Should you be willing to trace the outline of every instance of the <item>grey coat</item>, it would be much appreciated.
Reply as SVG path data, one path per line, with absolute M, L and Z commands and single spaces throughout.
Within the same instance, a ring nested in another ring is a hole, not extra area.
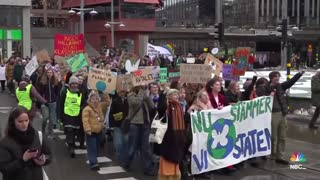
M 128 118 L 131 118 L 131 123 L 134 124 L 144 124 L 144 117 L 145 117 L 148 122 L 150 123 L 150 111 L 155 108 L 154 104 L 151 98 L 151 97 L 146 94 L 146 90 L 140 89 L 138 94 L 134 93 L 135 92 L 128 93 L 127 97 L 129 108 Z M 145 109 L 145 116 L 144 116 L 144 112 L 143 109 Z M 134 113 L 136 113 L 136 114 L 133 118 Z
M 312 77 L 311 84 L 312 100 L 311 98 L 312 102 L 312 105 L 318 107 L 320 107 L 320 72 L 317 73 Z

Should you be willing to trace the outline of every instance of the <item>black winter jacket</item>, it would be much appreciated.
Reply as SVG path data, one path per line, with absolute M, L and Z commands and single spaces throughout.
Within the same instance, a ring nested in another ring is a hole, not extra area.
M 24 162 L 22 158 L 24 153 L 22 145 L 18 144 L 15 139 L 8 136 L 1 140 L 0 145 L 0 170 L 3 176 L 3 180 L 43 180 L 42 171 L 41 167 L 35 164 L 32 160 Z M 46 165 L 50 163 L 52 158 L 51 151 L 47 142 L 45 138 L 44 138 L 41 146 L 38 133 L 35 133 L 33 143 L 32 141 L 31 147 L 41 149 L 41 152 L 47 156 Z

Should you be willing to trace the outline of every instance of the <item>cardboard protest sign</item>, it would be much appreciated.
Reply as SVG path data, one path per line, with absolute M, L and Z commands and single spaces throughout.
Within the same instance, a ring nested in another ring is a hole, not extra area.
M 187 57 L 186 60 L 187 63 L 190 64 L 194 64 L 195 62 L 195 58 L 193 57 Z
M 136 86 L 147 85 L 147 84 L 155 82 L 156 80 L 153 76 L 152 72 L 152 68 L 148 67 L 146 68 L 137 70 L 133 72 L 132 73 L 132 82 L 134 86 Z
M 37 56 L 34 56 L 31 60 L 25 67 L 25 69 L 26 75 L 31 76 L 36 70 L 39 66 L 37 59 Z
M 160 78 L 159 79 L 160 83 L 164 83 L 168 82 L 168 72 L 167 68 L 160 68 L 160 77 L 159 75 Z
M 180 67 L 180 71 L 181 81 L 185 83 L 198 83 L 202 84 L 205 83 L 212 78 L 212 67 L 211 65 L 197 64 L 181 64 Z
M 79 76 L 83 76 L 84 77 L 88 75 L 88 67 L 83 67 L 85 68 L 82 68 L 76 71 L 75 74 Z
M 92 68 L 89 73 L 88 76 L 88 88 L 100 91 L 106 93 L 114 94 L 116 89 L 117 82 L 117 78 L 115 74 L 113 72 L 95 68 Z
M 191 170 L 192 174 L 199 174 L 227 167 L 255 157 L 266 156 L 271 154 L 271 121 L 273 102 L 273 97 L 268 96 L 266 97 L 260 97 L 250 101 L 243 101 L 231 106 L 227 106 L 220 110 L 208 110 L 192 112 L 191 115 L 191 123 L 193 140 L 191 147 L 192 151 L 191 160 Z
M 40 50 L 42 51 L 38 51 L 36 54 L 38 63 L 41 64 L 51 63 L 51 59 L 47 50 Z
M 170 82 L 177 81 L 179 81 L 180 77 L 180 70 L 170 69 L 168 71 L 168 78 Z
M 238 76 L 246 75 L 245 74 L 248 64 L 248 60 L 250 53 L 250 48 L 248 47 L 238 47 L 236 51 L 236 60 L 237 61 L 233 62 L 234 67 L 233 71 L 233 75 Z
M 206 58 L 205 60 L 205 64 L 212 65 L 214 73 L 216 76 L 220 76 L 223 66 L 223 64 L 220 60 L 216 58 L 212 55 L 209 53 L 208 53 Z
M 84 54 L 83 53 L 79 53 L 81 54 L 78 54 L 68 59 L 67 60 L 68 65 L 71 67 L 71 70 L 73 73 L 86 66 L 88 66 L 88 63 L 86 58 Z
M 152 74 L 154 79 L 157 81 L 159 80 L 160 66 L 139 66 L 139 69 L 143 69 L 148 68 L 152 69 Z
M 233 70 L 234 66 L 231 64 L 223 64 L 223 79 L 226 80 L 234 80 L 239 81 L 240 79 L 240 77 L 238 76 L 234 76 L 233 74 Z
M 85 51 L 84 37 L 83 34 L 73 35 L 69 35 L 57 34 L 55 35 L 54 48 L 54 55 L 65 56 L 74 55 L 72 54 L 84 53 Z
M 128 92 L 134 87 L 132 83 L 132 74 L 121 74 L 123 75 L 118 75 L 117 78 L 117 85 L 116 87 L 117 91 L 124 91 Z

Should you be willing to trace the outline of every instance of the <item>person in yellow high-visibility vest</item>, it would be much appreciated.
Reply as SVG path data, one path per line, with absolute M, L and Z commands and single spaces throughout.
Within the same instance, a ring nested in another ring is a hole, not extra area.
M 35 87 L 34 88 L 32 84 L 30 84 L 30 79 L 28 76 L 24 76 L 23 75 L 22 80 L 19 85 L 16 89 L 16 98 L 19 106 L 23 106 L 24 107 L 28 110 L 29 114 L 29 118 L 32 120 L 35 116 L 36 112 L 36 106 L 35 102 L 37 101 L 45 105 L 47 104 L 47 102 L 38 92 Z
M 79 79 L 75 76 L 71 76 L 69 80 L 69 83 L 61 93 L 59 104 L 57 105 L 58 113 L 58 119 L 61 119 L 63 123 L 64 129 L 66 136 L 66 141 L 68 145 L 68 149 L 71 158 L 75 158 L 75 148 L 76 136 L 80 143 L 81 148 L 84 148 L 84 136 L 80 134 L 82 133 L 83 134 L 81 126 L 82 126 L 81 112 L 84 106 L 85 106 L 85 102 L 83 93 L 80 91 L 79 86 Z

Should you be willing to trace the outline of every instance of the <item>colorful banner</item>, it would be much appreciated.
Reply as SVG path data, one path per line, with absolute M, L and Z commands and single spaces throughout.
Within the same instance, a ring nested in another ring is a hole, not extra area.
M 86 57 L 83 53 L 79 53 L 81 54 L 78 54 L 68 59 L 67 60 L 68 65 L 71 67 L 71 70 L 73 73 L 84 67 L 88 66 L 88 63 Z
M 147 84 L 152 83 L 156 81 L 157 80 L 153 77 L 152 68 L 148 67 L 146 68 L 137 70 L 137 71 L 132 72 L 132 82 L 134 86 L 149 85 Z
M 238 81 L 240 80 L 240 76 L 234 76 L 233 74 L 233 70 L 234 66 L 231 64 L 223 64 L 223 79 L 226 80 L 233 80 Z
M 234 67 L 233 71 L 233 75 L 236 76 L 241 76 L 245 75 L 246 70 L 248 65 L 248 60 L 250 53 L 250 48 L 248 47 L 238 47 L 236 51 L 236 58 L 235 62 L 233 62 Z
M 160 68 L 160 77 L 159 75 L 160 78 L 159 79 L 160 83 L 164 83 L 168 82 L 168 72 L 167 68 Z
M 212 78 L 212 67 L 211 65 L 197 64 L 181 64 L 180 67 L 180 71 L 181 81 L 185 83 L 197 83 L 204 84 Z
M 243 101 L 231 106 L 224 107 L 222 110 L 210 110 L 194 112 L 191 115 L 191 124 L 193 137 L 193 141 L 191 147 L 192 154 L 191 159 L 191 168 L 192 174 L 198 174 L 223 168 L 235 164 L 237 164 L 250 158 L 269 155 L 271 154 L 271 117 L 272 113 L 273 97 L 269 96 L 264 97 L 260 97 L 250 101 Z
M 26 75 L 31 76 L 36 70 L 39 66 L 37 59 L 37 56 L 34 56 L 30 61 L 25 67 L 25 69 Z
M 84 37 L 83 34 L 73 35 L 69 35 L 57 34 L 55 35 L 54 48 L 54 55 L 65 56 L 67 56 L 75 54 L 84 53 L 85 51 Z
M 95 68 L 92 68 L 89 73 L 88 78 L 88 89 L 92 89 L 97 90 L 102 92 L 111 94 L 115 94 L 116 87 L 117 81 L 117 76 L 113 72 Z

